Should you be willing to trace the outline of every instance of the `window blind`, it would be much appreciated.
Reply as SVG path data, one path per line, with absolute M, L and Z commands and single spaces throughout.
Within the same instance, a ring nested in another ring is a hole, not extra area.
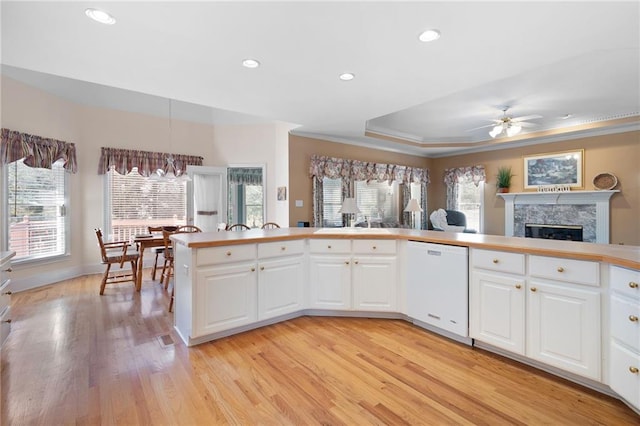
M 137 234 L 147 234 L 149 226 L 177 226 L 186 224 L 186 183 L 182 181 L 163 179 L 157 180 L 141 176 L 135 167 L 129 174 L 121 175 L 112 169 L 107 173 L 108 185 L 108 204 L 109 208 L 108 217 L 108 236 L 109 240 L 124 241 L 128 240 Z
M 63 168 L 64 160 L 54 162 L 51 169 L 29 167 L 24 164 L 22 159 L 7 165 L 7 207 L 9 235 L 8 249 L 16 252 L 15 260 L 21 260 L 41 258 L 66 254 L 67 248 L 67 233 L 68 226 L 66 218 L 65 194 L 66 188 L 66 175 Z
M 323 226 L 328 227 L 339 227 L 343 226 L 342 214 L 339 212 L 342 202 L 342 195 L 341 191 L 342 181 L 341 179 L 337 179 L 323 178 Z

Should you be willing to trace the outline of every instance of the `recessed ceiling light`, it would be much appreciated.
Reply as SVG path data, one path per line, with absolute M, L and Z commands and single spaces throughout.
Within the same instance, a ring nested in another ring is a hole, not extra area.
M 100 23 L 111 25 L 115 24 L 116 20 L 113 16 L 106 12 L 98 9 L 90 8 L 85 9 L 85 14 L 90 18 Z
M 339 78 L 344 81 L 349 81 L 355 78 L 355 74 L 351 73 L 342 73 L 344 74 L 340 74 Z
M 254 59 L 245 59 L 242 61 L 242 65 L 247 68 L 256 68 L 260 66 L 260 62 Z
M 430 29 L 425 31 L 419 35 L 419 40 L 423 42 L 428 42 L 436 40 L 440 38 L 440 33 L 438 30 L 434 29 Z
M 561 116 L 560 117 L 560 118 L 565 120 L 573 116 L 571 115 L 573 114 L 568 113 L 566 114 L 565 114 Z

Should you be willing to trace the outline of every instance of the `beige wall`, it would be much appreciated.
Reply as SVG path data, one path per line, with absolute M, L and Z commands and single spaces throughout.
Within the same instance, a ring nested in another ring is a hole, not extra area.
M 609 135 L 578 138 L 571 140 L 510 149 L 431 159 L 400 154 L 291 135 L 289 145 L 291 160 L 289 166 L 291 197 L 289 205 L 291 226 L 295 226 L 298 220 L 312 221 L 312 184 L 308 174 L 310 155 L 315 154 L 426 167 L 430 170 L 431 183 L 428 187 L 427 201 L 429 213 L 436 209 L 445 207 L 446 191 L 442 178 L 445 169 L 480 164 L 486 166 L 487 182 L 484 201 L 485 205 L 484 233 L 504 236 L 504 200 L 495 195 L 495 176 L 499 166 L 511 166 L 515 175 L 510 192 L 523 192 L 523 156 L 579 149 L 584 149 L 584 190 L 593 190 L 592 178 L 600 172 L 610 172 L 618 177 L 619 183 L 617 187 L 621 192 L 611 198 L 611 227 L 610 232 L 612 244 L 640 245 L 640 131 Z M 304 207 L 296 208 L 294 203 L 296 199 L 303 200 Z
M 79 173 L 70 176 L 70 213 L 72 225 L 70 256 L 45 264 L 15 265 L 13 276 L 14 282 L 27 282 L 35 286 L 102 269 L 99 265 L 99 255 L 93 228 L 104 226 L 104 182 L 102 176 L 96 175 L 101 146 L 177 153 L 203 156 L 205 166 L 225 166 L 231 164 L 263 164 L 267 171 L 266 200 L 267 220 L 275 217 L 288 222 L 288 208 L 276 203 L 276 184 L 287 179 L 282 172 L 276 175 L 276 169 L 288 171 L 283 159 L 275 155 L 288 145 L 288 125 L 278 122 L 250 125 L 208 125 L 172 119 L 170 141 L 168 119 L 148 115 L 87 106 L 74 103 L 6 77 L 2 75 L 2 127 L 76 143 Z
M 434 159 L 431 171 L 432 183 L 429 187 L 428 196 L 430 210 L 445 206 L 446 192 L 441 177 L 445 169 L 480 164 L 486 166 L 487 182 L 484 201 L 485 205 L 484 233 L 504 236 L 504 200 L 495 195 L 495 176 L 499 166 L 511 166 L 515 175 L 510 192 L 522 192 L 524 187 L 523 178 L 523 156 L 580 149 L 584 149 L 584 190 L 593 190 L 592 178 L 600 172 L 610 172 L 617 176 L 619 183 L 617 187 L 621 192 L 611 198 L 611 215 L 610 240 L 612 244 L 640 245 L 640 132 L 636 131 L 609 135 L 579 138 L 571 140 L 530 146 Z
M 296 226 L 298 221 L 309 221 L 313 226 L 312 195 L 312 181 L 309 175 L 310 158 L 313 154 L 365 161 L 373 161 L 391 164 L 430 168 L 431 160 L 427 158 L 361 147 L 305 137 L 290 135 L 289 140 L 289 185 L 290 189 L 289 208 L 289 226 Z M 295 207 L 295 200 L 303 200 L 303 207 Z

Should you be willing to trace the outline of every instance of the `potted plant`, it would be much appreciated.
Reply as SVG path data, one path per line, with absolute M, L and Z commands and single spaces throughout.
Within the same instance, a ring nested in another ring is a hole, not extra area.
M 501 193 L 509 192 L 509 188 L 511 184 L 511 180 L 513 176 L 511 167 L 502 166 L 498 168 L 496 179 L 496 183 L 497 191 Z

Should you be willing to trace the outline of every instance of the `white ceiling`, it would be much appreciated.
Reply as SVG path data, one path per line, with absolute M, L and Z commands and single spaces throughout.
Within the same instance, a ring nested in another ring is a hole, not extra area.
M 488 128 L 468 131 L 499 118 L 507 105 L 511 116 L 540 115 L 535 127 L 524 130 L 531 133 L 631 116 L 640 117 L 640 1 L 502 2 L 464 1 L 432 2 L 228 2 L 55 2 L 2 1 L 2 73 L 80 102 L 165 115 L 166 106 L 155 101 L 159 96 L 197 105 L 183 110 L 199 121 L 247 123 L 274 120 L 298 124 L 293 133 L 428 156 L 438 156 L 487 148 Z M 89 20 L 84 14 L 85 7 L 98 7 L 114 15 L 118 22 L 110 27 Z M 439 28 L 443 37 L 432 43 L 420 43 L 416 37 L 427 28 Z M 258 58 L 262 67 L 247 70 L 240 65 L 243 58 Z M 492 148 L 544 141 L 538 138 L 488 145 Z M 353 72 L 357 77 L 348 83 L 337 79 L 341 72 Z M 401 141 L 365 136 L 365 132 L 405 139 Z M 558 118 L 568 113 L 573 115 L 568 121 Z M 629 130 L 627 124 L 610 131 Z

